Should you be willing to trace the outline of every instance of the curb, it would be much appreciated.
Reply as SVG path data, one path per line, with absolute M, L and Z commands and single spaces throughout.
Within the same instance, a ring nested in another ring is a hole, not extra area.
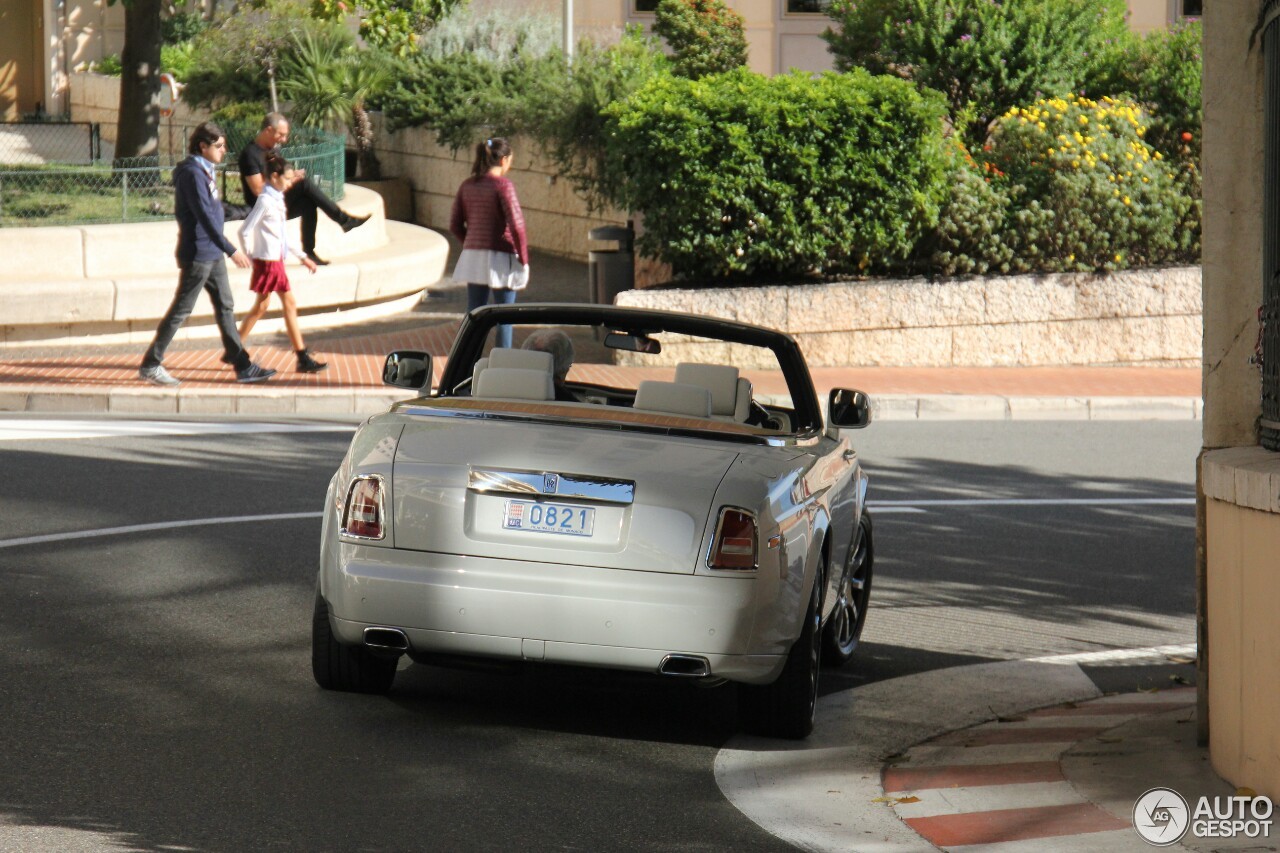
M 198 388 L 171 390 L 147 387 L 69 388 L 62 386 L 0 385 L 0 412 L 102 413 L 135 415 L 168 414 L 222 414 L 363 415 L 379 413 L 395 402 L 408 399 L 404 394 L 378 388 L 323 389 L 256 387 Z M 1015 397 L 976 395 L 872 395 L 874 420 L 894 421 L 1001 420 L 1201 420 L 1203 402 L 1197 397 Z

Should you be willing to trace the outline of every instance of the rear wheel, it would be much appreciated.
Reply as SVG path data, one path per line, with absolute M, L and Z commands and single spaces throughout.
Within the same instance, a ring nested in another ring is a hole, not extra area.
M 378 694 L 388 693 L 395 679 L 399 656 L 385 656 L 375 655 L 363 646 L 347 646 L 339 643 L 332 633 L 327 605 L 317 590 L 312 627 L 312 669 L 315 680 L 321 688 L 339 691 Z
M 865 511 L 860 519 L 852 554 L 843 572 L 834 609 L 823 632 L 824 648 L 824 663 L 834 666 L 842 666 L 852 657 L 858 645 L 865 622 L 872 584 L 874 555 L 873 534 L 871 518 Z
M 762 686 L 744 685 L 739 686 L 740 711 L 748 731 L 765 736 L 790 739 L 803 739 L 812 732 L 816 704 L 819 668 L 822 649 L 821 634 L 819 630 L 821 579 L 825 573 L 825 557 L 818 567 L 802 631 L 789 652 L 782 672 L 774 683 Z

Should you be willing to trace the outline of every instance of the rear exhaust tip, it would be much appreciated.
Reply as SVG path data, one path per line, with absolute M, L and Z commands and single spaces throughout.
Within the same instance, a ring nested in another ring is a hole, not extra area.
M 369 627 L 364 629 L 363 635 L 364 645 L 374 651 L 399 653 L 406 652 L 409 647 L 408 638 L 401 629 L 382 627 Z
M 697 656 L 678 654 L 668 654 L 663 659 L 659 667 L 658 672 L 663 675 L 688 678 L 707 678 L 711 673 L 709 662 L 705 658 Z

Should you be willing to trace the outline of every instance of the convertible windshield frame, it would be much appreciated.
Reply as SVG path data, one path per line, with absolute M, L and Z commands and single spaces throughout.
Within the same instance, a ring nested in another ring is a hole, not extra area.
M 601 326 L 613 331 L 649 335 L 665 332 L 765 348 L 773 352 L 786 382 L 795 414 L 795 431 L 800 434 L 823 430 L 821 410 L 811 376 L 799 345 L 792 337 L 780 331 L 723 319 L 643 309 L 606 306 L 542 303 L 526 303 L 513 305 L 491 305 L 476 309 L 465 316 L 449 353 L 440 383 L 439 397 L 454 396 L 453 391 L 470 375 L 475 362 L 481 357 L 490 330 L 497 325 L 525 325 L 548 326 L 562 325 Z

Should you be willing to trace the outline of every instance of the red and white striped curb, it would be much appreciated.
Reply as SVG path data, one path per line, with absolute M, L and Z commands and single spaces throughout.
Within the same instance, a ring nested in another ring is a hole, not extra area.
M 1080 794 L 1063 775 L 1060 756 L 1078 742 L 1105 736 L 1105 732 L 1140 716 L 1192 707 L 1196 701 L 1194 688 L 1149 694 L 1126 694 L 1044 709 L 950 733 L 911 748 L 900 760 L 887 765 L 881 781 L 898 817 L 931 844 L 946 851 L 991 851 L 1148 850 L 1127 821 L 1117 818 Z

